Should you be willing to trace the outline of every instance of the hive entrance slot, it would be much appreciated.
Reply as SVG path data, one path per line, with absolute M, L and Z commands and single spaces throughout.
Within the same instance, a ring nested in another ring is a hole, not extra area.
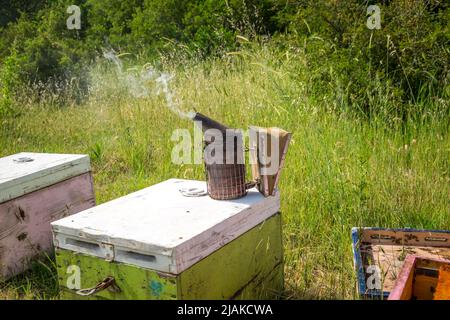
M 376 240 L 395 240 L 395 237 L 387 235 L 374 234 L 376 235 L 371 235 L 370 238 Z
M 67 238 L 65 242 L 66 244 L 82 248 L 89 250 L 93 250 L 93 251 L 99 248 L 99 246 L 98 244 L 84 241 L 75 239 Z
M 124 250 L 118 250 L 117 252 L 117 256 L 120 256 L 121 260 L 130 261 L 139 261 L 143 262 L 152 263 L 156 262 L 156 257 L 153 255 L 148 255 L 130 251 Z
M 439 237 L 426 237 L 425 239 L 426 241 L 437 242 L 447 242 L 448 240 L 447 238 Z

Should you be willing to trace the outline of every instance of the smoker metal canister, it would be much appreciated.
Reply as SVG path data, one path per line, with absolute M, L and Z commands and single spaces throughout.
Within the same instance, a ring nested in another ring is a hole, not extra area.
M 218 200 L 227 200 L 239 198 L 244 196 L 247 194 L 247 190 L 245 176 L 245 164 L 205 164 L 207 187 L 207 191 L 211 198 Z
M 243 136 L 232 136 L 225 134 L 223 139 L 224 143 L 222 148 L 223 154 L 222 163 L 211 163 L 206 160 L 207 157 L 205 153 L 205 167 L 207 187 L 207 191 L 211 198 L 218 200 L 225 200 L 236 199 L 245 196 L 247 193 L 246 178 L 246 171 L 245 164 L 239 159 L 243 160 L 243 151 L 242 147 L 243 143 Z M 230 147 L 228 143 L 228 139 L 233 139 L 232 148 L 232 152 L 229 156 L 227 152 L 227 147 Z
M 223 158 L 221 163 L 209 163 L 205 154 L 205 171 L 207 186 L 207 191 L 210 197 L 217 200 L 227 200 L 241 198 L 247 194 L 247 185 L 245 179 L 246 169 L 245 164 L 238 161 L 239 155 L 244 150 L 239 148 L 243 146 L 243 137 L 241 136 L 228 135 L 227 133 L 228 127 L 206 116 L 199 113 L 196 113 L 191 120 L 201 122 L 203 131 L 205 132 L 209 129 L 214 129 L 218 130 L 222 133 L 223 149 Z M 231 161 L 227 161 L 227 151 L 226 153 L 227 139 L 233 139 L 233 152 L 231 155 Z M 209 144 L 207 141 L 205 147 Z

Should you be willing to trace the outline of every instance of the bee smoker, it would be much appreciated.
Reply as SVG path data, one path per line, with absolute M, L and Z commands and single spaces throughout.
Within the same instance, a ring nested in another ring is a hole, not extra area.
M 253 181 L 246 182 L 246 170 L 244 160 L 244 155 L 243 136 L 236 130 L 231 129 L 224 125 L 200 113 L 194 113 L 191 120 L 201 123 L 204 134 L 204 155 L 205 171 L 208 195 L 212 198 L 218 200 L 227 200 L 241 198 L 247 194 L 247 190 L 256 186 L 261 193 L 265 196 L 274 195 L 280 173 L 291 136 L 291 134 L 283 130 L 275 128 L 268 129 L 255 127 L 250 127 L 255 133 L 256 141 L 250 141 L 251 145 L 250 150 L 251 154 L 251 158 L 257 160 L 252 165 L 252 169 Z M 264 170 L 265 166 L 261 160 L 261 154 L 270 154 L 271 138 L 280 141 L 280 161 L 275 173 L 268 175 Z M 215 144 L 216 150 L 223 151 L 219 157 L 219 161 L 210 161 L 207 151 L 209 145 L 216 141 L 208 141 L 207 134 L 209 129 L 215 129 L 215 133 L 222 137 L 222 143 Z M 232 152 L 226 149 L 232 147 Z M 272 131 L 277 132 L 275 137 Z

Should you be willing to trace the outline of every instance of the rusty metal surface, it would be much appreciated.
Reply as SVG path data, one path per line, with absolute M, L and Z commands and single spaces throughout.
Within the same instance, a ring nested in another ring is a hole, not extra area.
M 92 288 L 82 289 L 76 291 L 76 294 L 83 296 L 90 296 L 96 293 L 106 289 L 116 293 L 121 292 L 121 290 L 117 285 L 114 278 L 115 277 L 109 276 L 103 280 L 93 287 Z
M 206 171 L 207 191 L 211 198 L 218 200 L 227 200 L 239 198 L 245 196 L 247 193 L 247 189 L 245 177 L 245 164 L 212 164 L 210 165 L 206 164 L 205 167 Z

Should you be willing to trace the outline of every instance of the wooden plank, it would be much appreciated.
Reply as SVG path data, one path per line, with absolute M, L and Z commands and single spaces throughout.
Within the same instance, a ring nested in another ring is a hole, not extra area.
M 280 299 L 282 293 L 284 289 L 284 267 L 282 263 L 273 269 L 265 278 L 260 278 L 256 279 L 246 286 L 243 289 L 237 296 L 233 297 L 233 300 L 271 300 Z
M 439 270 L 442 265 L 450 265 L 450 260 L 431 258 L 420 256 L 414 256 L 416 261 L 414 271 L 413 299 L 418 300 L 433 300 L 436 289 L 438 282 L 439 274 Z
M 135 253 L 154 256 L 154 262 L 147 261 L 145 266 L 160 271 L 178 274 L 279 211 L 279 195 L 265 198 L 255 189 L 250 190 L 247 196 L 239 199 L 223 201 L 214 200 L 207 196 L 201 197 L 185 197 L 178 191 L 183 188 L 206 188 L 206 183 L 202 181 L 171 179 L 164 182 L 66 218 L 53 223 L 53 232 L 60 248 L 76 250 L 74 246 L 68 245 L 66 239 L 75 239 L 99 244 L 106 243 L 122 250 L 126 249 Z M 128 260 L 114 251 L 115 260 L 132 264 L 139 262 Z M 86 253 L 105 258 L 102 251 L 96 250 Z
M 0 203 L 19 197 L 23 195 L 54 184 L 90 171 L 90 161 L 88 155 L 53 154 L 41 153 L 32 153 L 25 152 L 1 158 L 0 159 Z M 27 159 L 31 161 L 20 162 L 20 159 Z
M 242 290 L 251 283 L 253 287 L 257 287 L 259 282 L 264 282 L 272 271 L 283 263 L 283 254 L 281 234 L 281 216 L 277 214 L 212 254 L 181 273 L 179 294 L 182 299 L 233 299 L 241 294 Z M 276 291 L 283 287 L 283 281 L 277 283 L 271 291 Z M 253 291 L 247 289 L 247 297 Z M 252 298 L 258 298 L 254 294 Z
M 439 276 L 435 294 L 434 296 L 434 300 L 450 300 L 450 265 L 442 265 L 439 270 Z
M 388 300 L 407 300 L 411 299 L 413 293 L 413 289 L 414 273 L 413 271 L 415 267 L 415 259 L 413 255 L 411 255 L 406 258 L 403 267 L 398 277 L 396 284 L 391 291 Z
M 365 229 L 361 234 L 361 243 L 367 243 L 385 245 L 390 245 L 417 246 L 425 247 L 429 246 L 434 247 L 450 247 L 450 231 L 428 230 L 398 229 L 370 229 Z
M 264 299 L 275 298 L 283 289 L 284 280 L 283 275 L 281 232 L 281 214 L 277 214 L 226 245 L 179 275 L 173 275 L 144 268 L 116 262 L 109 262 L 100 258 L 57 248 L 56 253 L 58 276 L 62 298 L 69 299 L 143 299 L 147 300 L 160 299 Z M 80 288 L 89 288 L 94 286 L 107 276 L 113 276 L 121 292 L 102 291 L 87 297 L 76 295 L 76 289 L 69 289 L 73 273 L 73 266 L 78 266 L 80 273 Z
M 27 269 L 31 260 L 45 252 L 52 252 L 52 236 L 50 222 L 86 209 L 95 205 L 95 199 L 90 172 L 78 176 L 0 204 L 0 280 L 4 280 Z
M 437 279 L 438 278 L 425 275 L 415 275 L 414 277 L 413 294 L 414 300 L 433 300 L 434 294 L 435 289 L 437 285 Z

